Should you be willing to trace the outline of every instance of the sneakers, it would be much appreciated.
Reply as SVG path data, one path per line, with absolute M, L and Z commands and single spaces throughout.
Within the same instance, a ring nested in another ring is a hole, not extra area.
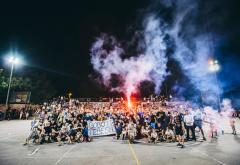
M 203 140 L 206 141 L 206 139 L 207 138 L 203 137 Z
M 184 145 L 179 143 L 176 145 L 180 148 L 184 148 Z

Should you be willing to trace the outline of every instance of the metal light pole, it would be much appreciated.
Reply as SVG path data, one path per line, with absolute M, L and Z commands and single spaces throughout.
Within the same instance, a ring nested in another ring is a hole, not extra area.
M 220 92 L 219 91 L 220 87 L 217 77 L 217 71 L 214 72 L 214 78 L 215 76 L 216 83 L 218 87 L 217 97 L 218 99 L 218 103 L 219 107 L 217 108 L 219 108 L 219 112 L 221 112 L 221 105 Z
M 220 88 L 217 78 L 217 72 L 219 71 L 220 67 L 217 60 L 215 60 L 211 59 L 210 61 L 209 59 L 209 69 L 212 73 L 213 72 L 215 80 L 216 80 L 216 83 L 218 88 L 217 92 L 218 106 L 220 112 L 221 110 L 221 105 L 220 94 L 219 90 Z
M 11 69 L 9 81 L 8 86 L 8 88 L 6 100 L 6 111 L 8 108 L 8 104 L 10 91 L 12 79 L 13 71 L 14 67 L 14 63 L 12 61 L 11 65 Z
M 14 67 L 15 65 L 19 63 L 19 59 L 15 57 L 11 56 L 8 60 L 8 61 L 11 65 L 11 70 L 9 79 L 8 88 L 6 100 L 6 111 L 8 109 L 8 105 L 10 92 L 11 86 L 12 78 Z

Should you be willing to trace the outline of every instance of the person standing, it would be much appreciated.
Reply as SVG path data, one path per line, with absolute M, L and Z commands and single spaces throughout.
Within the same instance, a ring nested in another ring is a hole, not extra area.
M 232 112 L 232 115 L 230 117 L 230 125 L 232 129 L 232 134 L 235 135 L 236 135 L 236 126 L 235 128 L 236 119 L 235 119 L 237 116 L 235 112 Z
M 197 126 L 201 132 L 202 136 L 204 141 L 206 141 L 206 140 L 202 126 L 203 120 L 203 115 L 201 111 L 199 110 L 201 109 L 197 109 L 194 115 L 194 131 Z
M 11 116 L 12 111 L 10 107 L 8 107 L 8 109 L 6 111 L 6 118 L 8 121 L 12 119 Z
M 194 124 L 194 120 L 193 115 L 190 114 L 188 110 L 185 111 L 184 120 L 186 126 L 187 136 L 186 138 L 188 142 L 189 138 L 190 140 L 189 134 L 189 130 L 191 130 L 192 136 L 192 140 L 195 140 L 196 142 L 195 131 L 193 125 Z
M 20 109 L 20 115 L 19 119 L 22 119 L 23 115 L 23 109 Z
M 182 148 L 184 147 L 184 125 L 181 114 L 178 112 L 176 112 L 176 116 L 174 118 L 175 129 L 176 137 L 179 143 L 176 145 Z
M 122 128 L 123 130 L 122 125 L 119 121 L 119 123 L 117 123 L 116 130 L 116 135 L 117 141 L 119 139 L 121 134 L 122 134 Z
M 28 120 L 29 116 L 29 110 L 27 108 L 25 114 L 26 112 L 26 120 Z

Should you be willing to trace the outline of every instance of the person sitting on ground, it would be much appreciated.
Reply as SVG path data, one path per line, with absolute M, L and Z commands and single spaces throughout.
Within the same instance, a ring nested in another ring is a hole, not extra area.
M 152 143 L 157 143 L 158 137 L 158 135 L 155 129 L 152 129 L 151 134 L 150 132 L 150 137 L 149 142 Z
M 52 127 L 52 130 L 50 136 L 51 142 L 53 143 L 59 141 L 57 140 L 58 134 L 58 130 L 57 132 L 56 128 Z
M 168 143 L 169 142 L 174 142 L 175 137 L 173 136 L 175 136 L 173 131 L 171 127 L 169 126 L 168 126 L 165 133 L 165 137 Z
M 141 131 L 142 137 L 147 138 L 149 138 L 150 134 L 149 126 L 144 126 L 146 125 L 142 126 Z
M 67 132 L 66 127 L 62 127 L 57 138 L 58 144 L 60 146 L 61 146 L 63 142 L 67 139 Z
M 130 143 L 133 143 L 136 135 L 136 129 L 134 125 L 133 121 L 130 121 L 127 127 L 128 139 Z
M 69 145 L 70 144 L 72 144 L 74 139 L 75 139 L 75 137 L 77 133 L 75 129 L 74 130 L 72 124 L 70 124 L 69 127 L 67 137 Z
M 121 137 L 119 137 L 123 140 L 126 140 L 127 135 L 127 131 L 125 125 L 122 130 Z
M 40 144 L 42 144 L 48 142 L 48 135 L 50 134 L 46 134 L 45 130 L 43 125 L 42 124 L 39 130 L 40 131 L 39 135 L 40 133 L 40 139 L 39 137 Z
M 83 142 L 84 139 L 83 136 L 81 129 L 78 129 L 76 136 L 76 139 L 75 139 L 77 143 Z
M 165 141 L 164 134 L 164 130 L 161 124 L 161 123 L 158 122 L 157 125 L 156 131 L 158 134 L 158 140 L 161 142 Z

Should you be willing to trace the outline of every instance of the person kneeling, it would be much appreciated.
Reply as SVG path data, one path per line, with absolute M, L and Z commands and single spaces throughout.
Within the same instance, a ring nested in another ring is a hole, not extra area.
M 37 128 L 33 128 L 30 133 L 28 137 L 26 139 L 25 143 L 22 145 L 26 145 L 29 144 L 30 140 L 33 140 L 33 143 L 39 144 L 40 135 L 39 134 Z
M 153 143 L 157 143 L 158 137 L 158 135 L 155 129 L 153 129 L 150 135 L 150 142 Z

